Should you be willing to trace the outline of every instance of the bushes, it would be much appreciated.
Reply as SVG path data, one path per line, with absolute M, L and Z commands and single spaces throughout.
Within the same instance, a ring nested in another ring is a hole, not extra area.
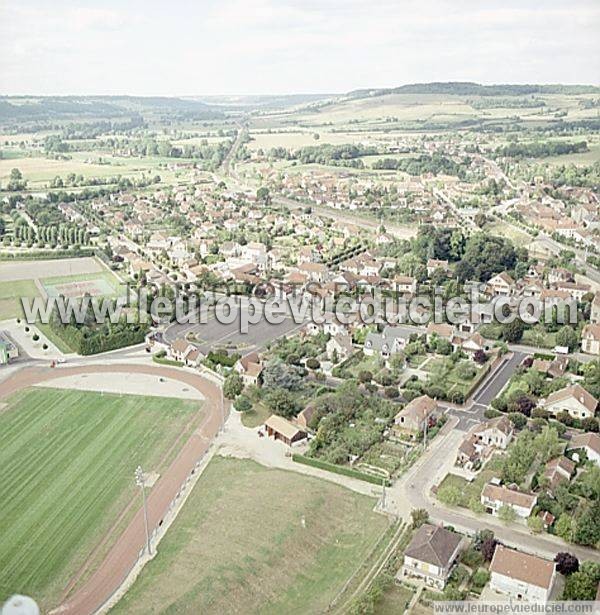
M 361 480 L 378 485 L 382 485 L 384 479 L 379 477 L 364 473 L 354 469 L 305 456 L 298 454 L 293 454 L 291 459 L 295 462 L 332 472 Z M 389 481 L 385 479 L 386 485 L 389 485 Z

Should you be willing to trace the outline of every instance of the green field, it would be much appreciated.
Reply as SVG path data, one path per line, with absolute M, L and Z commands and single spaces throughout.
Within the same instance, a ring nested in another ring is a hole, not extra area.
M 41 295 L 33 280 L 0 281 L 0 321 L 23 316 L 21 298 L 26 297 L 31 299 Z M 57 276 L 42 278 L 40 281 L 51 295 L 54 294 L 54 286 L 71 282 L 92 281 L 99 281 L 100 287 L 107 290 L 107 296 L 115 296 L 124 294 L 125 288 L 111 272 L 103 270 L 91 273 Z M 32 267 L 35 267 L 35 262 L 32 262 Z
M 198 402 L 133 395 L 122 396 L 90 392 L 31 387 L 7 399 L 8 405 L 0 411 L 0 432 L 3 436 L 0 451 L 0 500 L 2 507 L 0 518 L 0 604 L 13 592 L 33 595 L 43 607 L 55 606 L 65 586 L 85 561 L 94 547 L 115 522 L 119 514 L 137 493 L 132 474 L 139 463 L 149 470 L 160 472 L 172 460 L 165 455 L 175 440 L 197 416 Z
M 387 519 L 373 512 L 374 499 L 354 493 L 332 483 L 290 472 L 266 468 L 252 461 L 215 457 L 200 478 L 184 508 L 158 548 L 158 556 L 147 565 L 134 585 L 111 613 L 259 613 L 264 614 L 321 613 L 368 554 L 387 526 Z

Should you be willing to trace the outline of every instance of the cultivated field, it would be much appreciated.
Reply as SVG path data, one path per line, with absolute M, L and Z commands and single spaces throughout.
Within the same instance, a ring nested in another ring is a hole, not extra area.
M 159 546 L 158 555 L 147 565 L 134 585 L 111 613 L 241 613 L 245 614 L 322 613 L 371 549 L 387 526 L 387 519 L 373 512 L 374 500 L 351 492 L 335 484 L 290 472 L 266 468 L 252 461 L 215 457 L 200 478 L 183 510 Z
M 0 603 L 15 592 L 33 595 L 44 608 L 56 606 L 66 585 L 82 566 L 94 548 L 116 522 L 119 514 L 137 494 L 132 474 L 139 463 L 147 470 L 161 472 L 172 459 L 174 453 L 170 450 L 177 437 L 198 420 L 198 401 L 172 399 L 166 404 L 164 398 L 135 395 L 124 396 L 91 392 L 33 388 L 19 392 L 7 400 L 8 404 L 0 412 L 0 432 L 3 436 L 0 451 L 0 500 L 2 507 L 0 518 Z M 115 531 L 104 548 L 113 543 L 117 535 Z

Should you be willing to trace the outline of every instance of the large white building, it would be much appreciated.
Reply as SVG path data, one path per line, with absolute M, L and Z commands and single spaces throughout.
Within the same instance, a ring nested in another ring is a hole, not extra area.
M 498 544 L 495 551 L 490 567 L 490 588 L 497 592 L 508 595 L 519 600 L 545 603 L 550 599 L 556 578 L 555 563 L 533 555 L 525 554 Z

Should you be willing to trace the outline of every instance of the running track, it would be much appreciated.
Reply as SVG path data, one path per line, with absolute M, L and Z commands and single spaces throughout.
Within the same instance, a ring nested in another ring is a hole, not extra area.
M 212 440 L 218 432 L 223 419 L 219 386 L 196 374 L 171 368 L 124 364 L 110 365 L 94 365 L 69 368 L 27 368 L 20 370 L 0 383 L 0 399 L 26 387 L 60 377 L 88 373 L 119 373 L 124 374 L 141 373 L 178 380 L 197 390 L 204 396 L 203 409 L 206 415 L 202 423 L 185 444 L 172 463 L 148 493 L 148 514 L 150 531 L 159 525 L 180 488 L 193 469 L 197 461 L 206 453 Z M 70 615 L 90 615 L 99 609 L 120 586 L 136 562 L 140 551 L 145 544 L 145 535 L 142 508 L 140 507 L 103 562 L 84 584 L 59 607 L 61 614 Z

